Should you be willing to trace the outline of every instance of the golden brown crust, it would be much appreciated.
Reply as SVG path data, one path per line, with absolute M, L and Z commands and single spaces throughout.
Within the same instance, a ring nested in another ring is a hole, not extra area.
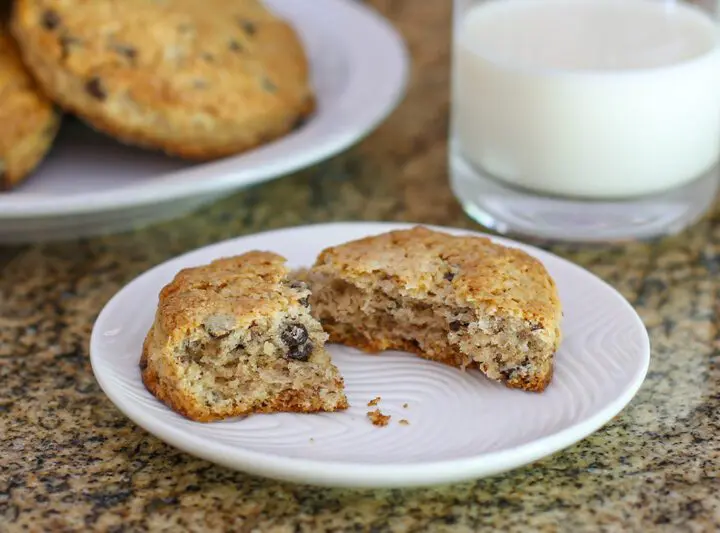
M 119 3 L 108 0 L 18 0 L 13 17 L 13 30 L 21 45 L 25 61 L 47 93 L 61 105 L 79 115 L 93 126 L 129 143 L 160 149 L 172 154 L 194 159 L 209 159 L 240 152 L 270 141 L 288 132 L 313 111 L 315 103 L 310 84 L 307 60 L 297 35 L 290 26 L 267 11 L 260 2 L 250 0 L 234 3 L 217 0 L 198 2 L 194 0 L 125 0 Z
M 187 417 L 199 421 L 209 421 L 208 411 L 190 398 L 180 393 L 179 389 L 168 386 L 163 386 L 159 377 L 157 368 L 149 362 L 153 331 L 151 330 L 146 337 L 144 343 L 140 363 L 142 381 L 149 392 L 150 392 L 174 411 Z
M 41 161 L 51 146 L 60 123 L 60 118 L 53 105 L 41 92 L 21 62 L 20 55 L 15 43 L 0 22 L 0 190 L 8 190 L 21 182 Z
M 257 317 L 280 311 L 287 306 L 295 295 L 283 287 L 281 282 L 287 275 L 284 258 L 271 252 L 254 251 L 238 256 L 218 259 L 207 265 L 181 270 L 170 283 L 160 292 L 157 322 L 160 329 L 173 343 L 184 337 L 189 331 L 200 327 L 208 313 L 225 314 L 236 317 L 238 321 L 233 327 L 246 327 Z
M 420 298 L 428 298 L 443 282 L 444 276 L 453 277 L 449 281 L 457 304 L 482 304 L 505 314 L 536 322 L 540 327 L 553 329 L 561 318 L 561 307 L 555 284 L 541 263 L 521 250 L 496 244 L 486 238 L 475 236 L 455 236 L 421 227 L 408 230 L 395 231 L 369 237 L 324 250 L 317 259 L 313 271 L 322 273 L 327 271 L 354 282 L 373 283 L 379 270 L 407 289 L 407 294 Z

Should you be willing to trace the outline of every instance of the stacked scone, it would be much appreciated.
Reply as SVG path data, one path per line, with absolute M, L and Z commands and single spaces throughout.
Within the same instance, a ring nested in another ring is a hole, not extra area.
M 0 20 L 0 191 L 11 189 L 33 170 L 46 154 L 52 144 L 60 123 L 60 115 L 54 108 L 53 104 L 40 90 L 20 59 L 20 53 L 15 42 L 10 36 L 4 20 Z
M 561 307 L 554 282 L 540 262 L 518 249 L 503 247 L 479 236 L 454 236 L 421 227 L 379 235 L 323 250 L 311 270 L 292 274 L 284 265 L 284 258 L 265 252 L 253 252 L 181 272 L 161 293 L 156 319 L 146 339 L 141 362 L 142 377 L 149 391 L 179 413 L 203 421 L 253 413 L 285 411 L 331 411 L 347 408 L 342 379 L 324 348 L 325 339 L 375 352 L 387 349 L 403 350 L 462 369 L 475 368 L 509 387 L 528 391 L 543 392 L 552 378 L 554 355 L 560 342 Z
M 23 163 L 14 163 L 9 173 L 14 183 L 27 174 L 49 146 L 58 117 L 46 118 L 44 123 L 30 113 L 21 114 L 18 103 L 3 96 L 22 89 L 36 98 L 35 107 L 52 111 L 51 101 L 66 111 L 76 115 L 95 128 L 124 142 L 190 159 L 205 160 L 235 154 L 273 140 L 298 126 L 314 109 L 315 101 L 309 81 L 308 64 L 300 40 L 291 26 L 267 10 L 260 1 L 188 0 L 122 0 L 15 0 L 10 25 L 20 53 L 3 39 L 0 44 L 0 118 L 13 111 L 9 140 L 0 137 L 0 157 L 14 162 L 22 157 L 10 152 L 22 152 Z M 26 140 L 30 134 L 42 139 Z

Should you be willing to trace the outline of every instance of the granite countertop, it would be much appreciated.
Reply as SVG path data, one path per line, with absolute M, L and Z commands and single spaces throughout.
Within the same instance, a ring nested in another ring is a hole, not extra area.
M 586 267 L 619 289 L 636 307 L 649 329 L 654 349 L 647 381 L 630 406 L 600 431 L 564 452 L 507 474 L 480 481 L 432 489 L 368 491 L 318 489 L 252 477 L 214 465 L 171 448 L 128 421 L 101 392 L 91 372 L 88 356 L 89 336 L 94 318 L 107 300 L 136 275 L 167 258 L 214 241 L 267 229 L 330 220 L 404 220 L 476 228 L 455 202 L 447 185 L 446 144 L 448 101 L 448 37 L 450 2 L 377 0 L 373 3 L 399 26 L 407 38 L 415 62 L 408 95 L 403 104 L 379 130 L 347 153 L 300 173 L 238 194 L 190 217 L 132 233 L 80 241 L 0 249 L 0 531 L 133 531 L 147 529 L 262 532 L 378 531 L 431 531 L 468 532 L 483 529 L 557 531 L 720 531 L 720 267 L 720 209 L 682 235 L 655 243 L 633 243 L 602 247 L 548 246 L 552 251 Z

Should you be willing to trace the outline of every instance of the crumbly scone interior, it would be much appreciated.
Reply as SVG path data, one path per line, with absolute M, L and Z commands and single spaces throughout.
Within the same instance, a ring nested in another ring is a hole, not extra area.
M 441 283 L 436 293 L 420 300 L 409 295 L 390 279 L 357 278 L 354 283 L 331 275 L 312 272 L 309 277 L 313 291 L 312 303 L 315 316 L 319 318 L 329 333 L 331 341 L 346 342 L 351 338 L 357 345 L 375 350 L 392 349 L 407 349 L 428 358 L 461 367 L 478 367 L 490 378 L 523 387 L 533 382 L 536 376 L 547 373 L 555 348 L 557 332 L 547 332 L 538 325 L 517 317 L 500 315 L 492 310 L 477 305 L 473 308 L 456 301 L 449 289 L 443 291 Z
M 234 316 L 208 314 L 201 328 L 193 329 L 166 361 L 171 365 L 164 370 L 175 375 L 174 382 L 189 395 L 219 416 L 228 413 L 260 410 L 289 390 L 312 392 L 326 405 L 332 407 L 343 403 L 342 380 L 324 348 L 327 335 L 305 306 L 301 304 L 271 315 L 255 317 L 247 327 L 237 327 Z

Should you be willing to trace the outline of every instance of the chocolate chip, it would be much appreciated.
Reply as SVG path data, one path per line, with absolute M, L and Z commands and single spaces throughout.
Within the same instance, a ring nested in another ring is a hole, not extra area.
M 449 271 L 444 274 L 444 279 L 448 281 L 452 281 L 455 277 L 457 275 L 452 272 Z
M 302 324 L 294 323 L 288 325 L 282 333 L 281 338 L 283 342 L 288 348 L 286 356 L 287 358 L 300 361 L 307 361 L 313 349 L 313 343 L 308 340 L 308 334 L 306 329 Z
M 313 343 L 308 341 L 304 344 L 290 348 L 287 353 L 287 357 L 294 360 L 301 361 L 307 361 L 312 353 L 313 347 Z
M 143 357 L 140 361 L 139 366 L 141 370 L 145 370 L 147 368 L 148 364 L 146 359 L 144 358 Z
M 305 343 L 308 339 L 308 334 L 306 328 L 301 324 L 296 323 L 287 325 L 281 335 L 282 341 L 289 347 L 294 347 Z
M 464 327 L 467 327 L 469 324 L 465 322 L 457 321 L 457 320 L 449 323 L 449 329 L 454 332 L 458 331 Z
M 543 329 L 543 325 L 539 323 L 533 323 L 535 324 L 531 324 L 530 331 L 536 331 L 541 330 Z
M 273 93 L 277 91 L 277 87 L 272 81 L 267 78 L 263 78 L 262 83 L 262 88 L 268 92 Z
M 57 28 L 61 24 L 61 19 L 55 10 L 47 10 L 43 12 L 41 21 L 44 28 L 50 30 Z
M 239 23 L 245 32 L 249 35 L 253 35 L 256 33 L 257 29 L 256 25 L 253 22 L 245 20 L 240 20 Z
M 113 50 L 119 54 L 124 56 L 129 59 L 132 60 L 136 59 L 137 55 L 137 49 L 133 47 L 128 45 L 119 44 L 113 46 Z
M 228 45 L 230 50 L 236 52 L 240 52 L 244 51 L 242 46 L 239 42 L 235 40 L 231 40 Z
M 309 297 L 306 296 L 306 297 L 300 299 L 299 302 L 302 306 L 309 308 L 310 306 Z
M 107 94 L 103 86 L 100 78 L 94 77 L 87 82 L 85 86 L 86 92 L 91 96 L 101 101 L 106 100 Z

